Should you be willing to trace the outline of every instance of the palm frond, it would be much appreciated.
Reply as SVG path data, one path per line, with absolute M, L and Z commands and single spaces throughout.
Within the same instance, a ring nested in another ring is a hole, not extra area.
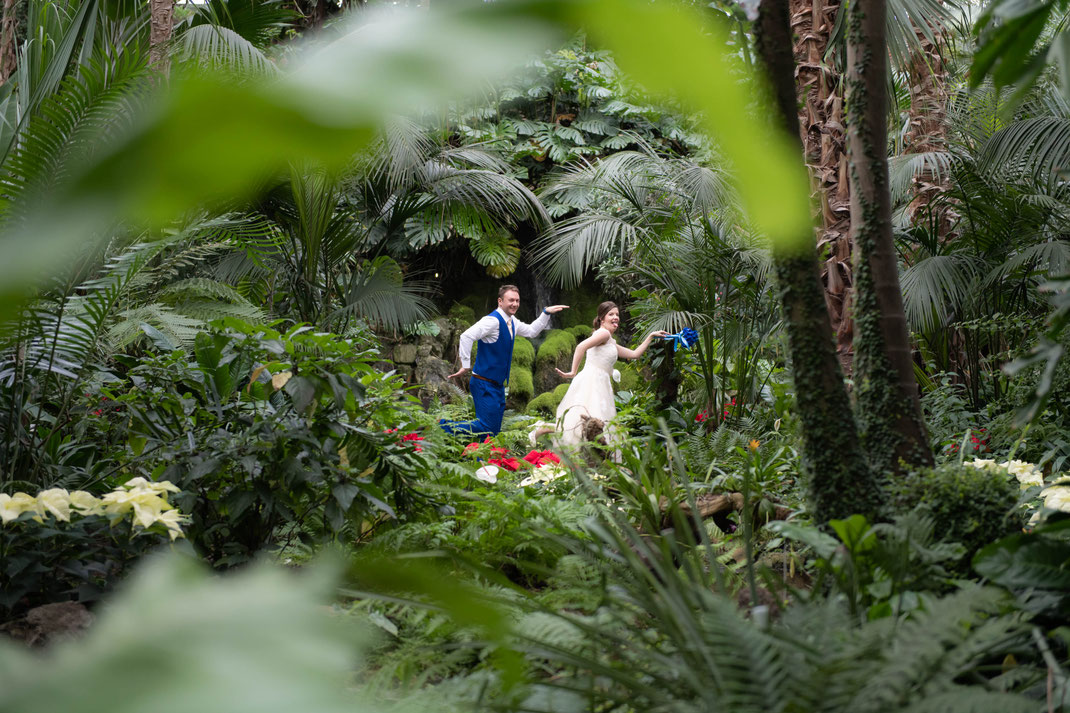
M 952 157 L 950 153 L 943 151 L 933 151 L 929 152 L 900 154 L 889 159 L 889 186 L 893 204 L 902 204 L 913 194 L 914 181 L 923 179 L 935 183 L 941 183 L 947 180 L 950 173 Z
M 434 312 L 434 305 L 428 297 L 430 286 L 419 283 L 405 283 L 400 266 L 388 257 L 383 256 L 362 264 L 350 277 L 345 297 L 345 305 L 334 313 L 336 317 L 350 315 L 364 319 L 370 323 L 396 331 L 407 325 L 426 319 Z
M 579 284 L 587 270 L 595 266 L 612 250 L 626 250 L 635 244 L 645 231 L 616 216 L 596 213 L 585 213 L 557 223 L 553 229 L 543 234 L 533 247 L 530 258 L 536 269 L 543 273 L 548 280 L 567 289 Z
M 1043 181 L 1047 181 L 1070 170 L 1070 117 L 1042 116 L 1018 121 L 997 131 L 986 145 L 981 156 L 983 168 L 1005 174 L 1009 171 L 1020 174 L 1025 173 L 1035 175 Z
M 961 315 L 975 285 L 979 270 L 976 261 L 962 255 L 953 254 L 928 256 L 907 267 L 900 276 L 906 315 L 913 329 L 919 332 L 930 333 L 945 326 L 953 313 Z
M 191 61 L 218 68 L 224 68 L 246 73 L 268 73 L 274 71 L 275 66 L 257 46 L 230 28 L 212 24 L 204 24 L 188 27 L 177 39 L 176 55 L 181 60 Z

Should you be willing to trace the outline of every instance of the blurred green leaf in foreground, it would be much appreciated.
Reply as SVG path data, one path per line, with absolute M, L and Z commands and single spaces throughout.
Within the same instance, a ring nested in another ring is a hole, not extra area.
M 112 713 L 188 713 L 192 711 L 225 711 L 229 713 L 290 713 L 294 711 L 353 713 L 372 710 L 345 689 L 353 667 L 356 638 L 343 620 L 332 619 L 320 603 L 330 601 L 334 583 L 330 567 L 313 568 L 298 574 L 264 564 L 230 577 L 214 576 L 193 560 L 170 555 L 145 563 L 125 589 L 97 614 L 99 618 L 83 640 L 54 644 L 46 660 L 12 641 L 0 640 L 0 710 L 24 713 L 71 713 L 106 710 Z

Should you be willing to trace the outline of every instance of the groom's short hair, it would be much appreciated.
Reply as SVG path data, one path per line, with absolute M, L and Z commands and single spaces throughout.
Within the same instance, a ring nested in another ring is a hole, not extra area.
M 507 292 L 514 291 L 519 295 L 519 288 L 514 285 L 504 285 L 499 288 L 498 295 L 498 299 L 502 299 Z

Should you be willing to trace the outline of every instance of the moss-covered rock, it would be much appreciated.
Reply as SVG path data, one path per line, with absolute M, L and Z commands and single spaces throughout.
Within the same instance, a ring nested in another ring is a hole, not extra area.
M 563 399 L 568 388 L 568 383 L 563 383 L 558 386 L 552 391 L 544 392 L 527 403 L 527 414 L 552 419 L 555 417 L 557 407 Z
M 517 337 L 514 343 L 512 361 L 512 366 L 514 369 L 519 366 L 530 370 L 535 362 L 536 356 L 536 352 L 532 343 L 529 339 L 522 337 Z
M 581 324 L 570 327 L 565 330 L 572 334 L 577 340 L 577 342 L 581 341 L 591 336 L 593 329 L 590 324 Z
M 573 355 L 577 345 L 576 337 L 567 330 L 557 329 L 550 331 L 538 349 L 535 365 L 535 387 L 538 393 L 550 391 L 563 382 L 561 378 L 554 369 L 570 370 Z
M 523 410 L 534 395 L 533 375 L 531 370 L 518 365 L 514 362 L 510 371 L 507 400 L 506 401 L 507 408 L 518 410 Z
M 451 307 L 448 313 L 448 318 L 464 325 L 469 326 L 475 323 L 476 319 L 475 312 L 471 306 L 457 302 L 455 302 Z

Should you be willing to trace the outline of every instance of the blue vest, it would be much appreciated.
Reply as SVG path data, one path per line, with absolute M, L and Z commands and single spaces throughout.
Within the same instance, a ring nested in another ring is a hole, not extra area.
M 497 319 L 499 324 L 499 336 L 495 343 L 478 342 L 476 358 L 473 369 L 474 373 L 502 384 L 507 382 L 510 372 L 514 340 L 510 332 L 508 324 L 497 310 L 490 314 Z

